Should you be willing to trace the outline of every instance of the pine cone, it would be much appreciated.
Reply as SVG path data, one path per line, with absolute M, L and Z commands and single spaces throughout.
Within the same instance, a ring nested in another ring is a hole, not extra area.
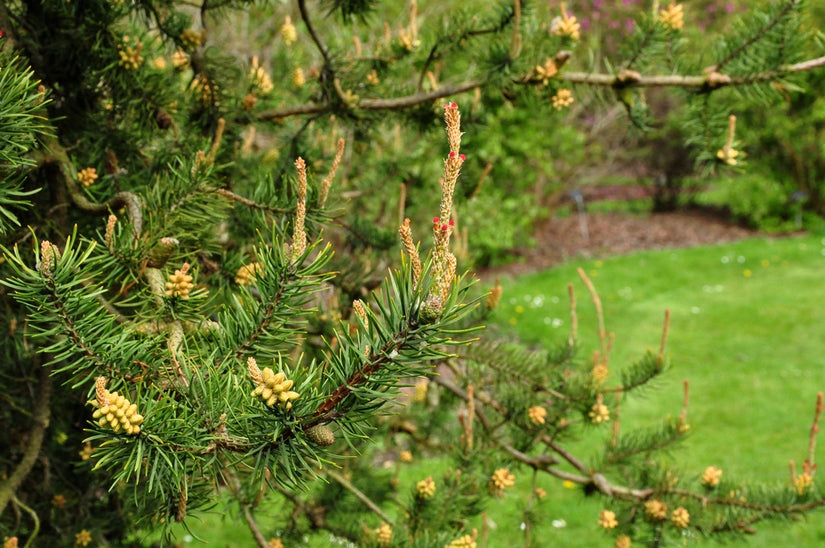
M 306 431 L 308 438 L 318 445 L 326 447 L 332 445 L 335 440 L 334 434 L 331 428 L 326 425 L 316 425 Z

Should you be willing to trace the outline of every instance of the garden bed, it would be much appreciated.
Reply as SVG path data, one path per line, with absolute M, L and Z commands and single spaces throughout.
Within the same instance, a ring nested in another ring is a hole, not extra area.
M 550 218 L 537 225 L 534 235 L 535 244 L 532 248 L 519 250 L 519 258 L 511 264 L 480 270 L 479 277 L 489 280 L 499 276 L 516 275 L 541 270 L 572 258 L 593 258 L 647 249 L 675 248 L 733 241 L 757 234 L 754 230 L 737 225 L 705 211 L 696 210 L 635 216 L 622 213 L 589 213 L 584 216 L 584 224 L 576 213 L 562 218 Z

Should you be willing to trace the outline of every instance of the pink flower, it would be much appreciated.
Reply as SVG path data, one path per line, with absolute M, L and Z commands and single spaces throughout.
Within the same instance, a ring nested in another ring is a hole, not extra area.
M 635 22 L 634 20 L 630 18 L 626 18 L 624 22 L 625 24 L 625 30 L 628 34 L 632 34 L 635 30 Z

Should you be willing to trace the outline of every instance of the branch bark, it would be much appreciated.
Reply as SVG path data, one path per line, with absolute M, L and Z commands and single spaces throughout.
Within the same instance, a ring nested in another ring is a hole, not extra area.
M 51 388 L 51 366 L 40 367 L 40 393 L 35 403 L 35 407 L 32 415 L 33 426 L 30 432 L 28 445 L 21 460 L 7 480 L 0 485 L 0 515 L 2 515 L 9 501 L 14 497 L 16 491 L 30 472 L 39 454 L 44 438 L 45 432 L 49 425 Z
M 566 72 L 561 73 L 556 77 L 563 81 L 575 84 L 585 84 L 608 87 L 676 87 L 714 90 L 723 87 L 738 86 L 769 82 L 781 77 L 811 70 L 825 66 L 825 56 L 789 65 L 784 65 L 777 69 L 743 76 L 732 77 L 713 71 L 703 75 L 638 75 L 626 72 L 614 74 L 606 73 Z M 445 86 L 436 90 L 391 98 L 363 99 L 350 106 L 355 110 L 395 110 L 414 106 L 471 90 L 478 87 L 484 87 L 486 82 L 481 79 L 473 79 L 461 83 Z M 313 103 L 260 112 L 257 117 L 260 121 L 275 121 L 292 116 L 321 113 L 332 109 L 329 105 Z

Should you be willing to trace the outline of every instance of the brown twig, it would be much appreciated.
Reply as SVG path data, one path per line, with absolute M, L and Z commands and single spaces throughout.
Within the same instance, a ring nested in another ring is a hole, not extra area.
M 688 428 L 687 421 L 687 414 L 689 402 L 689 380 L 685 379 L 683 383 L 683 406 L 679 418 L 679 424 L 680 428 Z
M 577 340 L 578 325 L 578 321 L 576 309 L 576 299 L 573 284 L 568 284 L 568 289 L 570 308 L 571 328 L 568 342 L 569 346 L 574 346 Z
M 258 203 L 250 199 L 232 192 L 231 190 L 221 188 L 215 190 L 215 193 L 252 208 L 277 213 L 287 213 L 293 211 L 285 208 L 280 208 Z
M 406 96 L 391 98 L 383 98 L 377 99 L 363 98 L 355 105 L 350 106 L 355 109 L 372 110 L 392 110 L 412 107 L 424 103 L 431 102 L 437 99 L 452 96 L 472 89 L 483 84 L 482 80 L 473 80 L 463 83 L 442 87 L 438 89 Z M 273 121 L 296 115 L 315 114 L 331 110 L 330 105 L 318 104 L 306 104 L 276 110 L 264 111 L 258 114 L 257 119 L 267 121 Z
M 722 87 L 739 86 L 773 81 L 780 77 L 811 70 L 825 66 L 825 56 L 789 65 L 783 65 L 776 69 L 743 76 L 730 77 L 714 72 L 698 76 L 674 75 L 636 75 L 629 79 L 626 74 L 575 72 L 564 72 L 555 77 L 565 82 L 608 87 L 675 87 L 714 90 Z M 485 82 L 481 80 L 471 80 L 464 82 L 442 87 L 438 89 L 395 98 L 361 99 L 354 108 L 369 110 L 390 110 L 413 107 L 423 103 L 469 91 L 477 87 L 484 87 Z M 272 121 L 298 115 L 315 114 L 332 110 L 328 104 L 303 104 L 262 112 L 256 117 L 260 120 Z
M 600 342 L 600 349 L 601 353 L 599 361 L 606 365 L 609 360 L 609 355 L 610 347 L 609 338 L 605 328 L 604 315 L 600 297 L 592 282 L 582 268 L 578 268 L 577 272 L 590 293 L 593 301 L 598 323 L 598 334 Z
M 316 31 L 307 11 L 305 0 L 298 0 L 298 8 L 305 25 L 310 36 L 323 58 L 326 67 L 330 67 L 331 61 L 328 49 Z
M 76 173 L 65 149 L 55 137 L 46 137 L 44 141 L 44 147 L 49 153 L 43 153 L 42 163 L 56 163 L 63 180 L 66 189 L 74 205 L 85 212 L 93 214 L 105 214 L 126 207 L 132 225 L 135 241 L 139 238 L 142 231 L 142 204 L 140 199 L 137 195 L 127 191 L 118 192 L 107 201 L 102 203 L 97 203 L 88 199 L 80 188 L 76 180 Z
M 806 461 L 807 468 L 812 471 L 816 469 L 815 460 L 815 452 L 817 435 L 820 429 L 819 423 L 823 410 L 825 410 L 825 405 L 823 402 L 823 392 L 818 392 L 814 418 L 810 431 L 809 438 L 808 457 Z
M 391 340 L 387 342 L 379 349 L 373 351 L 360 369 L 355 371 L 345 382 L 340 385 L 324 400 L 301 426 L 304 431 L 318 424 L 327 423 L 335 417 L 335 409 L 352 391 L 356 387 L 367 381 L 371 375 L 375 373 L 393 359 L 388 357 L 394 352 L 398 352 L 400 348 L 406 344 L 409 336 L 409 326 L 405 325 L 399 332 L 395 333 Z
M 39 454 L 44 438 L 45 432 L 49 425 L 50 411 L 51 381 L 51 366 L 39 366 L 40 370 L 40 377 L 38 382 L 40 391 L 35 402 L 32 418 L 33 425 L 28 434 L 28 443 L 20 461 L 8 477 L 0 486 L 0 515 L 2 515 L 9 501 L 15 497 L 16 491 L 30 472 Z
M 269 544 L 258 526 L 252 514 L 248 504 L 243 504 L 242 509 L 245 520 L 249 529 L 252 534 L 255 541 L 259 548 L 268 548 Z
M 510 57 L 514 59 L 518 57 L 520 53 L 522 45 L 522 40 L 520 31 L 521 13 L 521 0 L 514 0 L 513 9 L 514 7 L 513 26 L 510 50 Z
M 380 517 L 386 523 L 393 527 L 395 526 L 395 521 L 379 507 L 365 494 L 356 487 L 342 475 L 330 469 L 325 469 L 324 474 L 338 483 L 345 489 L 350 492 L 370 509 L 374 513 Z
M 657 359 L 657 363 L 660 368 L 662 364 L 666 347 L 669 331 L 670 321 L 670 309 L 665 309 L 664 321 L 659 353 L 658 352 Z

